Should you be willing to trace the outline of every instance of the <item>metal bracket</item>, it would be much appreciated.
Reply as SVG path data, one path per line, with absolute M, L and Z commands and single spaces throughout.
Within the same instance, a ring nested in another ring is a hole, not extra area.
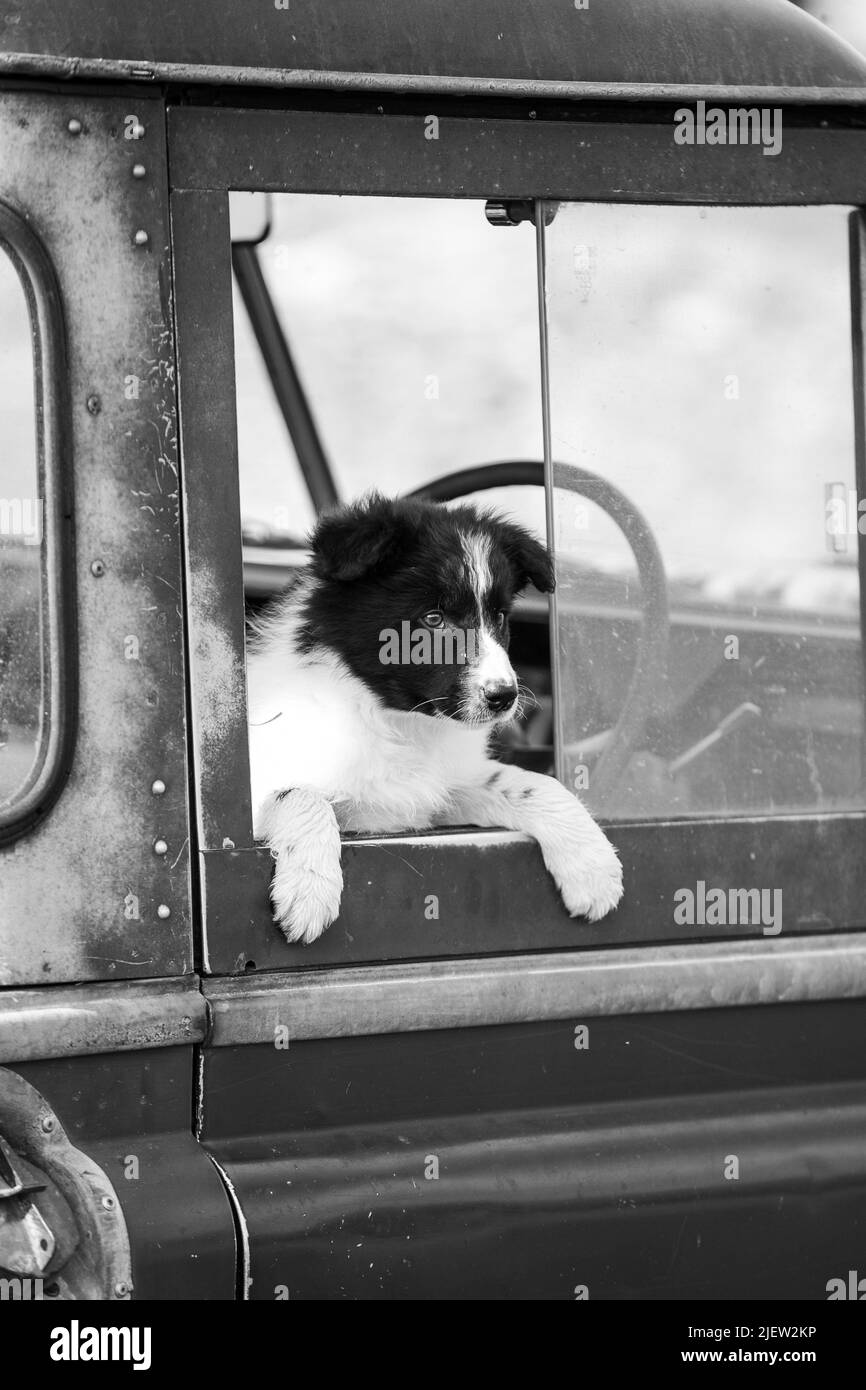
M 50 1278 L 58 1300 L 113 1300 L 129 1298 L 132 1288 L 130 1247 L 125 1221 L 115 1190 L 99 1166 L 71 1144 L 59 1120 L 43 1096 L 16 1073 L 0 1067 L 0 1273 Z
M 536 201 L 531 199 L 502 201 L 488 200 L 485 204 L 485 216 L 491 225 L 497 227 L 513 227 L 525 222 L 536 225 Z M 552 202 L 544 202 L 544 225 L 549 227 L 556 215 L 558 205 Z
M 20 1160 L 5 1140 L 0 1135 L 0 1266 L 12 1273 L 30 1277 L 42 1275 L 55 1253 L 57 1243 L 53 1232 L 32 1198 L 34 1194 L 44 1192 L 47 1185 L 36 1171 Z

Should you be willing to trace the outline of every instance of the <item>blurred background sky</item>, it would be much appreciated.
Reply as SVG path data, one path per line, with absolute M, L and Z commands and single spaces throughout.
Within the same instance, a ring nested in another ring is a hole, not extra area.
M 555 452 L 617 480 L 647 511 L 673 567 L 734 565 L 751 553 L 786 561 L 829 562 L 824 525 L 824 484 L 854 479 L 845 209 L 716 211 L 564 208 L 550 231 L 548 253 L 553 341 L 553 429 Z M 342 495 L 351 497 L 372 486 L 394 493 L 475 463 L 542 457 L 533 229 L 490 229 L 478 202 L 282 196 L 275 198 L 272 233 L 260 252 L 269 285 L 300 370 Z M 242 506 L 247 521 L 299 535 L 314 518 L 241 302 L 235 298 Z M 866 0 L 802 0 L 800 5 L 866 51 Z M 535 489 L 512 490 L 493 499 L 543 532 L 543 500 Z M 611 527 L 597 517 L 579 543 L 611 561 L 620 551 Z M 736 400 L 722 394 L 729 375 L 739 380 Z
M 546 232 L 554 456 L 597 471 L 620 485 L 647 514 L 672 570 L 716 570 L 744 564 L 827 562 L 824 485 L 855 482 L 846 208 L 714 209 L 565 205 Z M 341 492 L 348 498 L 372 486 L 395 493 L 475 463 L 543 457 L 534 232 L 530 227 L 490 228 L 480 202 L 282 196 L 275 199 L 272 236 L 260 250 L 267 279 L 301 371 Z M 242 503 L 246 518 L 300 535 L 314 519 L 242 305 L 235 299 Z M 627 563 L 627 554 L 599 516 L 579 535 L 569 534 L 570 502 L 557 502 L 567 524 L 557 539 L 604 563 Z M 539 488 L 505 494 L 507 508 L 543 531 L 543 499 Z
M 799 7 L 833 29 L 866 55 L 866 3 L 862 0 L 791 0 Z

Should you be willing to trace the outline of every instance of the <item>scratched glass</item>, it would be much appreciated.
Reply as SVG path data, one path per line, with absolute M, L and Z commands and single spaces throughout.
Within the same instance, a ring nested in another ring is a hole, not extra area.
M 551 455 L 556 464 L 583 471 L 578 492 L 557 485 L 552 495 L 553 539 L 557 558 L 559 772 L 592 807 L 615 819 L 832 811 L 863 806 L 864 718 L 859 559 L 860 496 L 856 484 L 847 208 L 701 209 L 560 204 L 545 233 Z M 634 550 L 623 537 L 618 522 L 633 532 Z
M 22 283 L 12 262 L 0 243 L 0 518 L 0 817 L 12 807 L 28 786 L 43 755 L 48 733 L 47 683 L 43 647 L 43 509 L 40 497 L 36 429 L 35 384 L 30 314 Z

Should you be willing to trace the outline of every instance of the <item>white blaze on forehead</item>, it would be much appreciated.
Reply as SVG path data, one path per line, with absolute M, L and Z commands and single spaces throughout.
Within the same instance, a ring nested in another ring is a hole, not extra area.
M 482 615 L 484 598 L 490 591 L 492 584 L 492 577 L 490 565 L 491 553 L 491 542 L 488 536 L 476 532 L 468 534 L 461 533 L 460 540 L 469 583 L 476 601 L 479 619 Z
M 482 625 L 477 645 L 478 657 L 473 674 L 480 686 L 490 683 L 495 684 L 509 684 L 516 685 L 516 677 L 507 653 L 496 634 L 487 627 Z
M 474 595 L 479 626 L 476 630 L 476 659 L 472 664 L 472 674 L 479 687 L 489 683 L 505 683 L 516 684 L 516 678 L 507 654 L 497 633 L 489 627 L 484 618 L 484 604 L 492 587 L 491 554 L 491 539 L 483 533 L 461 534 L 461 547 L 466 567 L 468 580 Z

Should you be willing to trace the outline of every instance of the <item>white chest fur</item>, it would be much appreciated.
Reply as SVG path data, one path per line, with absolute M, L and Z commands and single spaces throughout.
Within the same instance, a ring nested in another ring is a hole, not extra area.
M 390 831 L 428 827 L 448 811 L 453 791 L 477 779 L 485 762 L 487 738 L 483 729 L 471 728 L 449 719 L 389 710 L 334 656 L 325 652 L 308 657 L 264 648 L 252 654 L 248 667 L 251 773 L 254 822 L 268 793 L 298 787 L 314 788 L 332 803 L 342 830 Z

